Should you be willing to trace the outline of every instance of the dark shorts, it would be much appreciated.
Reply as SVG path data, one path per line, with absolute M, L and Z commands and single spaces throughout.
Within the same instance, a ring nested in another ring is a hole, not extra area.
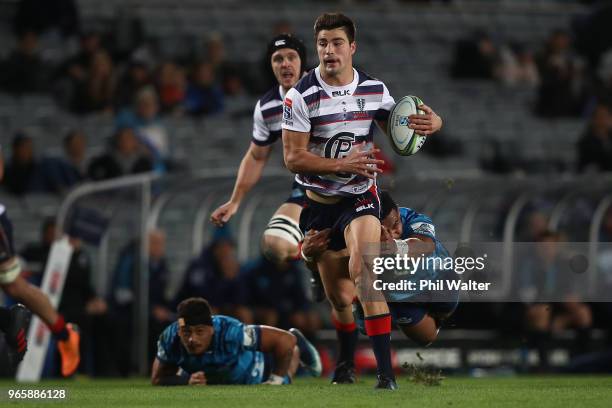
M 305 202 L 306 196 L 304 188 L 298 183 L 295 180 L 292 185 L 291 193 L 289 197 L 285 201 L 285 203 L 291 203 L 299 205 L 299 206 L 303 206 Z
M 0 263 L 5 262 L 10 259 L 15 255 L 13 240 L 13 229 L 12 224 L 7 215 L 6 210 L 0 215 Z
M 334 204 L 323 204 L 312 200 L 305 196 L 305 203 L 300 218 L 300 228 L 305 235 L 308 230 L 313 229 L 319 231 L 327 228 L 331 228 L 330 237 L 329 250 L 338 251 L 346 248 L 344 236 L 344 231 L 351 221 L 359 217 L 367 215 L 372 215 L 377 218 L 380 218 L 380 202 L 375 184 L 369 190 L 362 194 L 351 197 L 344 197 L 338 202 Z

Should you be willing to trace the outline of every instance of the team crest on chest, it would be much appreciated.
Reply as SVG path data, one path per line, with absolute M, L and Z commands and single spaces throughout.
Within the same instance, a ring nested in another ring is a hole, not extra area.
M 357 98 L 357 105 L 360 111 L 363 112 L 365 108 L 365 98 Z

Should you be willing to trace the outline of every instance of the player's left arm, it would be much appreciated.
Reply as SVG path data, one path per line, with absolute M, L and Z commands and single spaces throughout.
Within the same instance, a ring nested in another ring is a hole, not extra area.
M 167 386 L 188 385 L 188 379 L 177 375 L 178 367 L 176 365 L 163 362 L 158 358 L 155 358 L 152 368 L 151 381 L 152 385 L 157 386 Z
M 289 374 L 289 368 L 293 355 L 293 351 L 297 341 L 294 335 L 284 330 L 269 326 L 259 326 L 260 330 L 260 339 L 259 348 L 261 352 L 273 354 L 274 358 L 274 371 L 271 373 L 280 377 L 283 377 Z
M 411 257 L 426 256 L 431 255 L 435 250 L 435 242 L 431 237 L 419 234 L 413 234 L 408 237 L 409 238 L 394 240 L 390 232 L 385 226 L 381 226 L 381 241 L 389 245 L 395 245 L 396 251 L 397 253 L 401 252 L 406 254 Z

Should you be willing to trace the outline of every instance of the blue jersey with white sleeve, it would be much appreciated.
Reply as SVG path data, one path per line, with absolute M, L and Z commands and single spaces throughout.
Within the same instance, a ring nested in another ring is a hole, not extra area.
M 412 280 L 417 282 L 422 279 L 434 280 L 440 278 L 443 274 L 441 269 L 444 259 L 450 257 L 448 251 L 436 237 L 435 232 L 435 227 L 431 218 L 410 208 L 404 207 L 399 207 L 398 209 L 403 229 L 401 239 L 405 240 L 415 235 L 419 235 L 431 238 L 435 245 L 434 252 L 420 259 L 412 258 L 420 262 L 415 271 L 395 271 L 397 278 Z M 412 290 L 408 291 L 387 291 L 388 301 L 393 302 L 399 302 L 408 301 L 414 296 L 422 292 L 419 290 Z
M 181 343 L 178 332 L 178 322 L 174 322 L 166 328 L 159 338 L 156 358 L 163 363 L 176 365 L 189 374 L 204 370 L 208 384 L 259 384 L 263 382 L 265 361 L 264 354 L 260 350 L 260 327 L 255 325 L 246 325 L 236 319 L 221 315 L 213 315 L 213 321 L 214 335 L 208 350 L 201 355 L 190 355 Z

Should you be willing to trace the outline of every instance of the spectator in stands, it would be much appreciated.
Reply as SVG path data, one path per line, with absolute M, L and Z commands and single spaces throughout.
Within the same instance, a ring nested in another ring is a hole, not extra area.
M 537 66 L 533 54 L 524 46 L 520 44 L 514 44 L 509 47 L 501 47 L 500 52 L 500 64 L 497 71 L 497 76 L 503 84 L 510 86 L 519 86 L 534 87 L 538 85 L 540 80 Z
M 569 35 L 565 31 L 559 30 L 552 33 L 543 52 L 538 55 L 536 59 L 541 80 L 536 109 L 536 113 L 543 117 L 558 117 L 579 116 L 583 110 L 585 99 L 585 87 L 583 75 L 584 62 L 574 53 Z
M 146 147 L 153 161 L 154 170 L 159 171 L 164 171 L 171 155 L 171 147 L 168 132 L 166 128 L 163 124 L 160 117 L 158 96 L 154 87 L 149 86 L 140 90 L 136 97 L 134 109 L 125 109 L 116 117 L 116 124 L 119 129 L 126 127 L 132 128 L 140 143 Z
M 0 65 L 2 73 L 0 77 L 1 90 L 15 94 L 34 93 L 38 93 L 47 91 L 48 71 L 38 54 L 38 35 L 32 31 L 27 31 L 19 36 L 17 47 L 9 56 L 7 60 L 3 61 Z
M 256 322 L 277 327 L 296 327 L 303 331 L 305 335 L 312 336 L 320 326 L 320 319 L 317 313 L 312 310 L 310 301 L 306 298 L 306 288 L 304 284 L 304 273 L 300 266 L 300 262 L 292 262 L 274 263 L 262 256 L 257 261 L 245 268 L 244 276 L 249 290 L 249 302 L 255 313 Z
M 105 300 L 97 295 L 91 284 L 92 271 L 90 257 L 81 247 L 81 242 L 77 239 L 70 239 L 74 250 L 70 262 L 58 311 L 68 320 L 77 324 L 80 328 L 81 338 L 80 346 L 82 359 L 81 370 L 91 374 L 95 373 L 99 375 L 109 374 L 108 358 L 109 354 L 108 343 L 108 333 L 110 327 L 107 314 L 107 305 Z M 43 223 L 41 238 L 40 242 L 27 244 L 20 254 L 27 264 L 25 270 L 30 274 L 28 279 L 31 283 L 40 286 L 51 247 L 56 235 L 56 224 L 54 218 L 48 218 Z
M 113 108 L 114 97 L 117 85 L 117 81 L 114 71 L 113 62 L 108 52 L 104 50 L 97 50 L 91 57 L 90 66 L 86 73 L 84 80 L 80 82 L 77 91 L 76 98 L 73 104 L 74 111 L 79 113 L 106 112 L 112 112 Z
M 612 114 L 609 107 L 601 104 L 596 107 L 587 129 L 578 142 L 578 171 L 581 172 L 590 170 L 599 171 L 612 171 Z
M 240 266 L 237 260 L 235 245 L 226 228 L 216 229 L 212 242 L 204 247 L 199 257 L 192 260 L 187 269 L 182 286 L 177 295 L 176 299 L 177 303 L 184 299 L 191 297 L 203 297 L 208 300 L 215 313 L 230 315 L 246 323 L 251 323 L 253 320 L 250 311 L 246 308 L 247 300 L 247 288 L 243 279 L 239 276 Z
M 97 157 L 93 158 L 89 166 L 88 171 L 89 177 L 93 180 L 101 180 L 119 177 L 126 175 L 147 172 L 153 169 L 151 160 L 144 154 L 138 140 L 134 134 L 133 129 L 128 127 L 120 129 L 116 132 L 111 141 L 110 150 Z
M 122 77 L 117 88 L 116 97 L 116 104 L 118 108 L 124 108 L 131 104 L 136 99 L 136 95 L 144 88 L 152 84 L 151 76 L 148 67 L 146 63 L 135 60 L 130 63 L 126 71 Z
M 140 240 L 133 240 L 121 250 L 113 275 L 109 303 L 112 311 L 114 326 L 114 351 L 120 374 L 126 376 L 131 373 L 131 347 L 126 342 L 126 338 L 131 338 L 135 332 L 135 328 L 133 324 L 133 308 L 137 292 L 135 279 L 140 266 Z M 170 273 L 166 257 L 165 234 L 159 230 L 151 230 L 148 237 L 149 273 L 149 280 L 150 328 L 148 336 L 149 352 L 153 353 L 155 341 L 159 335 L 159 330 L 167 325 L 174 317 L 170 309 L 165 293 L 169 281 Z
M 39 192 L 45 190 L 45 185 L 44 178 L 39 160 L 35 158 L 33 141 L 30 137 L 20 132 L 13 138 L 12 145 L 12 154 L 4 170 L 5 177 L 3 181 L 5 189 L 12 194 L 21 195 L 32 192 Z
M 214 66 L 208 62 L 200 62 L 195 66 L 192 76 L 192 80 L 188 87 L 185 102 L 185 108 L 187 112 L 193 115 L 204 115 L 218 113 L 222 111 L 224 107 L 224 96 L 221 87 L 216 80 L 215 75 Z
M 520 272 L 518 278 L 515 282 L 518 286 L 518 294 L 525 303 L 525 320 L 528 343 L 537 348 L 540 359 L 540 367 L 544 370 L 548 369 L 548 344 L 551 333 L 556 333 L 570 328 L 575 330 L 577 334 L 572 352 L 576 354 L 587 351 L 592 323 L 592 315 L 590 307 L 585 303 L 581 302 L 572 284 L 571 277 L 581 278 L 570 272 L 569 261 L 564 255 L 562 244 L 564 238 L 562 234 L 545 230 L 538 238 L 533 251 L 519 262 Z M 558 303 L 549 303 L 556 299 L 564 300 Z
M 172 62 L 164 62 L 159 69 L 157 81 L 158 90 L 160 97 L 161 112 L 165 113 L 180 113 L 186 92 L 186 80 L 183 68 Z
M 493 79 L 499 66 L 499 52 L 489 34 L 483 31 L 477 31 L 467 38 L 458 41 L 455 47 L 455 53 L 451 71 L 453 77 L 457 79 Z
M 14 22 L 15 32 L 19 34 L 30 30 L 40 34 L 52 29 L 57 28 L 63 36 L 67 37 L 76 34 L 79 29 L 79 17 L 77 8 L 74 0 L 21 0 L 18 4 Z
M 83 133 L 78 130 L 72 130 L 63 138 L 63 156 L 57 157 L 44 157 L 41 163 L 46 185 L 49 190 L 58 193 L 64 193 L 77 184 L 83 181 L 87 178 L 86 167 L 86 139 Z

